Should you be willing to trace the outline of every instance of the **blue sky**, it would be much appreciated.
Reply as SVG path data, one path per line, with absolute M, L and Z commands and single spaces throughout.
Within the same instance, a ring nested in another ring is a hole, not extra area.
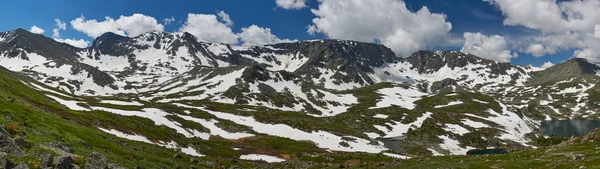
M 271 33 L 281 39 L 295 39 L 299 40 L 332 38 L 323 33 L 317 33 L 312 35 L 307 32 L 307 27 L 314 24 L 312 20 L 317 17 L 310 9 L 319 9 L 320 2 L 316 0 L 306 0 L 306 7 L 298 9 L 285 9 L 277 5 L 275 0 L 189 0 L 169 1 L 147 0 L 104 0 L 100 1 L 60 0 L 50 1 L 34 0 L 4 1 L 4 7 L 0 12 L 0 20 L 4 21 L 0 26 L 0 31 L 7 31 L 19 28 L 29 29 L 34 25 L 44 30 L 44 35 L 50 37 L 54 35 L 52 31 L 56 26 L 55 19 L 59 19 L 67 24 L 66 30 L 60 30 L 60 38 L 81 39 L 93 42 L 93 38 L 84 33 L 74 29 L 69 22 L 84 15 L 86 20 L 94 19 L 99 22 L 104 21 L 106 16 L 117 19 L 121 16 L 130 16 L 136 13 L 155 18 L 158 22 L 164 26 L 164 31 L 175 32 L 179 30 L 186 21 L 189 13 L 215 15 L 221 11 L 227 12 L 234 24 L 229 27 L 235 34 L 240 33 L 242 28 L 246 28 L 252 25 L 256 25 L 262 28 L 270 28 Z M 418 48 L 425 49 L 462 50 L 464 40 L 463 35 L 466 32 L 480 33 L 487 36 L 496 35 L 502 36 L 507 44 L 506 48 L 512 56 L 519 55 L 510 59 L 511 63 L 526 65 L 531 64 L 539 66 L 548 61 L 555 63 L 570 59 L 577 48 L 562 48 L 554 53 L 550 53 L 540 57 L 535 57 L 524 51 L 531 39 L 542 34 L 542 28 L 516 24 L 512 25 L 506 25 L 502 22 L 507 19 L 499 5 L 495 5 L 481 0 L 405 0 L 406 8 L 413 13 L 426 6 L 430 12 L 446 15 L 446 21 L 452 24 L 451 30 L 447 34 L 455 43 L 447 42 L 430 45 L 426 44 Z M 162 19 L 174 17 L 175 21 L 170 24 L 164 24 Z M 399 0 L 383 0 L 387 1 L 401 1 Z

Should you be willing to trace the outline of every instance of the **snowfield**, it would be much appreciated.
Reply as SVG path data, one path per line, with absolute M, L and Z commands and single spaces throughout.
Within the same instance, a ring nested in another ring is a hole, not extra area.
M 240 159 L 245 160 L 263 161 L 265 161 L 269 163 L 272 163 L 283 162 L 287 160 L 276 157 L 267 155 L 257 154 L 247 154 L 249 155 L 244 155 L 240 156 Z
M 253 117 L 247 117 L 209 110 L 205 108 L 192 106 L 176 103 L 176 105 L 187 108 L 193 108 L 207 112 L 221 119 L 228 119 L 238 124 L 250 127 L 256 132 L 265 134 L 287 138 L 299 141 L 313 141 L 318 147 L 335 151 L 357 152 L 378 153 L 388 149 L 380 145 L 372 145 L 369 140 L 357 138 L 353 141 L 344 141 L 341 136 L 338 136 L 325 131 L 319 131 L 307 132 L 282 124 L 267 124 L 256 121 Z M 347 147 L 341 146 L 339 142 L 346 142 L 351 146 Z
M 412 87 L 406 89 L 402 87 L 394 87 L 392 88 L 384 88 L 377 91 L 377 93 L 382 94 L 381 99 L 377 103 L 375 107 L 371 107 L 370 109 L 382 108 L 387 107 L 394 105 L 402 107 L 411 110 L 417 106 L 413 102 L 418 100 L 422 97 L 427 95 L 427 93 L 423 93 Z

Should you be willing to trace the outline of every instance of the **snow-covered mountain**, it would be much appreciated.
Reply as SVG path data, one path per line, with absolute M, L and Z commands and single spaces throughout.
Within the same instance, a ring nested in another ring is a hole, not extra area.
M 541 120 L 580 117 L 596 117 L 592 111 L 600 108 L 593 97 L 599 96 L 596 87 L 598 65 L 585 60 L 575 59 L 544 70 L 536 68 L 492 61 L 456 51 L 419 51 L 406 58 L 399 58 L 387 47 L 377 44 L 343 40 L 314 40 L 258 46 L 234 46 L 203 41 L 188 33 L 147 32 L 136 37 L 125 37 L 111 33 L 106 33 L 97 38 L 90 47 L 83 50 L 22 29 L 0 33 L 0 66 L 27 75 L 21 79 L 69 108 L 80 111 L 99 110 L 127 116 L 137 116 L 153 120 L 158 125 L 164 125 L 175 130 L 187 138 L 209 139 L 214 136 L 236 139 L 262 134 L 302 141 L 311 141 L 321 148 L 339 151 L 377 152 L 392 151 L 380 138 L 402 138 L 402 149 L 394 152 L 411 156 L 420 155 L 464 154 L 468 149 L 494 147 L 509 148 L 529 147 Z M 220 122 L 234 126 L 245 126 L 243 131 L 233 132 L 224 129 Z M 206 129 L 200 130 L 172 116 L 183 118 Z M 187 115 L 196 111 L 205 113 L 202 120 Z M 157 144 L 165 146 L 173 140 L 160 140 Z M 115 128 L 102 131 L 120 132 Z M 117 109 L 121 106 L 132 106 L 133 108 Z

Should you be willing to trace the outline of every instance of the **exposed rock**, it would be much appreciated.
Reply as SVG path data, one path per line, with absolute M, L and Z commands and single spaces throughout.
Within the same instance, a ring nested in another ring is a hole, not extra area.
M 108 164 L 108 169 L 127 169 L 127 168 L 118 164 L 116 164 L 110 163 L 112 164 Z
M 183 157 L 180 153 L 176 153 L 173 157 L 173 159 L 182 158 Z
M 72 157 L 68 155 L 64 155 L 64 156 L 57 157 L 54 161 L 55 168 L 60 169 L 72 169 L 73 167 L 73 165 L 72 165 L 74 161 Z
M 60 150 L 65 151 L 67 153 L 74 153 L 74 150 L 72 146 L 67 144 L 63 144 L 56 142 L 51 142 L 53 143 L 48 143 L 48 146 L 51 148 L 56 148 Z
M 88 156 L 88 160 L 84 168 L 87 169 L 107 169 L 109 160 L 98 152 L 93 152 Z
M 18 157 L 23 157 L 25 154 L 10 136 L 4 129 L 0 128 L 0 152 L 4 152 L 10 155 Z
M 12 162 L 13 161 L 5 157 L 0 157 L 0 168 L 12 168 L 15 164 Z
M 15 167 L 12 169 L 29 169 L 27 165 L 23 162 L 20 163 Z
M 14 138 L 16 145 L 19 145 L 17 146 L 22 147 L 26 145 L 26 141 L 21 137 L 17 137 L 15 138 Z
M 49 153 L 43 152 L 33 155 L 36 157 L 40 160 L 41 164 L 40 168 L 50 167 L 53 163 L 53 158 L 51 154 Z
M 458 86 L 456 80 L 448 78 L 445 79 L 441 81 L 435 82 L 434 82 L 431 87 L 431 92 L 436 93 L 437 93 L 445 89 L 447 89 L 453 86 Z

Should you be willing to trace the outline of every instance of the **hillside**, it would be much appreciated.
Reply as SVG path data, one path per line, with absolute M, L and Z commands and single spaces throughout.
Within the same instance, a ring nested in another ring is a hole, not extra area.
M 510 167 L 538 157 L 546 164 L 550 164 L 549 157 L 539 153 L 552 147 L 541 147 L 540 140 L 545 140 L 538 128 L 542 120 L 582 118 L 596 119 L 598 88 L 597 64 L 585 60 L 574 59 L 544 70 L 482 59 L 474 55 L 453 51 L 419 51 L 406 58 L 399 58 L 384 45 L 342 40 L 322 40 L 285 43 L 261 46 L 237 46 L 205 42 L 188 33 L 147 32 L 136 37 L 126 37 L 106 32 L 83 50 L 21 29 L 0 34 L 0 92 L 1 122 L 11 138 L 22 137 L 26 142 L 21 148 L 27 155 L 10 159 L 16 162 L 23 162 L 33 168 L 44 163 L 35 157 L 42 151 L 56 157 L 64 155 L 73 157 L 76 165 L 83 167 L 92 152 L 98 152 L 115 163 L 127 167 L 153 168 L 160 165 L 166 168 L 232 166 L 247 168 L 289 167 L 310 168 L 336 167 L 350 165 L 357 167 L 396 167 L 401 164 L 409 166 L 433 159 L 432 167 L 461 159 L 467 162 L 457 166 L 490 166 L 480 159 L 501 160 L 499 165 Z M 510 150 L 510 155 L 478 157 L 464 156 L 469 150 L 490 148 Z M 533 157 L 516 160 L 521 154 Z M 580 146 L 570 145 L 557 150 Z M 271 163 L 257 162 L 262 159 Z M 65 155 L 64 147 L 69 147 Z

